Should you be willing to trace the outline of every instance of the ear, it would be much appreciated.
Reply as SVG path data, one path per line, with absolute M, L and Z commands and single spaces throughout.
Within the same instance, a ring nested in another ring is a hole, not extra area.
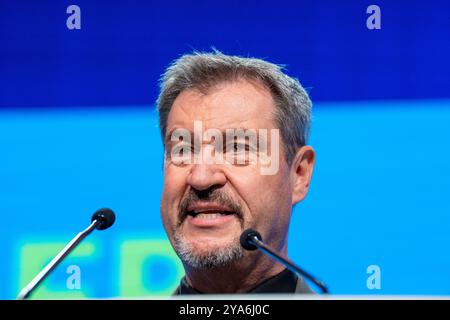
M 298 151 L 292 162 L 290 173 L 293 188 L 292 191 L 292 205 L 293 205 L 301 201 L 306 197 L 309 187 L 312 176 L 315 159 L 315 152 L 311 146 L 302 146 Z

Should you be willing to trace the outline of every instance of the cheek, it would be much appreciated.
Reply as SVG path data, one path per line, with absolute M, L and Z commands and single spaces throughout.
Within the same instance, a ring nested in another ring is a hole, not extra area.
M 167 233 L 170 233 L 171 225 L 172 225 L 171 218 L 169 215 L 170 210 L 169 206 L 169 202 L 168 202 L 166 189 L 164 187 L 164 190 L 161 197 L 160 208 L 160 212 L 162 221 L 165 229 Z
M 175 223 L 177 216 L 177 206 L 180 201 L 182 196 L 185 189 L 185 180 L 183 172 L 179 172 L 175 168 L 171 168 L 169 165 L 165 170 L 164 174 L 164 178 L 163 191 L 161 197 L 161 201 L 160 206 L 162 218 L 164 223 L 168 223 L 172 224 Z
M 258 170 L 246 170 L 244 169 L 230 173 L 230 179 L 239 195 L 244 201 L 250 211 L 250 216 L 246 217 L 249 223 L 254 222 L 258 224 L 276 225 L 285 224 L 290 215 L 291 207 L 291 202 L 292 192 L 289 177 L 288 169 L 281 166 L 279 172 L 275 175 L 261 175 Z
M 255 194 L 255 204 L 260 206 L 261 210 L 261 214 L 264 215 L 265 220 L 270 220 L 279 219 L 280 216 L 285 214 L 291 203 L 291 194 L 286 182 L 275 180 L 277 179 L 267 179 L 267 181 L 262 182 L 259 190 Z

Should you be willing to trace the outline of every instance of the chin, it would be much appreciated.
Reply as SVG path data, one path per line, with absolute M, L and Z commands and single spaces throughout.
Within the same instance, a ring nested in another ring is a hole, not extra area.
M 233 247 L 235 245 L 235 241 L 233 238 L 223 239 L 215 237 L 209 236 L 203 237 L 197 237 L 194 239 L 186 239 L 186 243 L 192 250 L 194 252 L 198 254 L 207 254 L 214 251 L 219 250 L 224 250 L 227 248 Z
M 239 240 L 234 238 L 222 239 L 215 237 L 197 237 L 193 239 L 186 238 L 175 234 L 174 248 L 183 263 L 193 268 L 206 269 L 211 269 L 225 267 L 230 265 L 241 259 L 244 255 L 244 251 L 240 245 Z

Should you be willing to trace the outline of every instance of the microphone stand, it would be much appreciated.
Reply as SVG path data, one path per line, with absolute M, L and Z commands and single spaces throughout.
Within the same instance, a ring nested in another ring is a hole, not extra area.
M 23 300 L 27 299 L 30 295 L 40 284 L 60 263 L 74 248 L 98 226 L 102 221 L 95 219 L 86 229 L 78 233 L 50 262 L 46 265 L 44 269 L 31 280 L 28 285 L 21 290 L 17 298 L 19 300 Z
M 245 249 L 250 250 L 255 250 L 256 248 L 283 265 L 291 271 L 297 273 L 301 275 L 315 284 L 320 289 L 323 294 L 327 294 L 329 293 L 328 289 L 324 283 L 313 276 L 290 261 L 284 257 L 280 255 L 262 241 L 261 235 L 257 232 L 253 230 L 245 230 L 241 237 L 241 243 Z

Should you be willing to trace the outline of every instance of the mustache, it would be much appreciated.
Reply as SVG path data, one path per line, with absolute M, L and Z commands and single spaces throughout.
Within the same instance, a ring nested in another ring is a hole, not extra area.
M 240 204 L 236 202 L 233 198 L 226 193 L 219 189 L 200 191 L 191 188 L 183 198 L 180 203 L 178 211 L 179 215 L 179 225 L 187 218 L 188 214 L 188 208 L 194 203 L 200 201 L 209 202 L 213 202 L 226 207 L 230 208 L 237 216 L 242 222 L 243 218 L 242 210 Z

